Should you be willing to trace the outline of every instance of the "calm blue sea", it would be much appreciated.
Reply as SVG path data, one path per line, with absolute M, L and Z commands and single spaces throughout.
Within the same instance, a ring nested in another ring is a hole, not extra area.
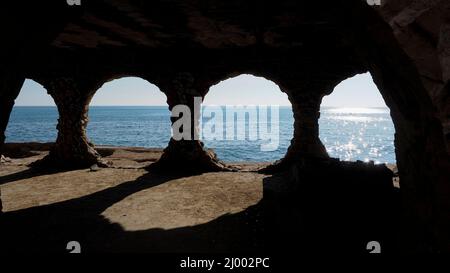
M 395 163 L 394 143 L 394 128 L 389 114 L 389 110 L 384 108 L 323 108 L 321 113 L 320 126 L 320 136 L 330 155 L 345 160 L 372 160 L 378 163 Z M 108 145 L 165 148 L 171 135 L 170 126 L 170 113 L 166 107 L 153 106 L 145 107 L 98 107 L 92 106 L 89 113 L 90 119 L 88 127 L 88 134 L 92 142 L 99 145 Z M 261 141 L 243 140 L 204 140 L 206 147 L 214 148 L 219 158 L 225 161 L 236 162 L 240 161 L 261 162 L 273 161 L 282 158 L 286 152 L 293 134 L 293 119 L 291 107 L 281 107 L 279 113 L 279 148 L 273 151 L 265 152 L 260 149 Z M 6 133 L 6 142 L 53 142 L 56 138 L 56 126 L 58 115 L 56 107 L 14 107 Z

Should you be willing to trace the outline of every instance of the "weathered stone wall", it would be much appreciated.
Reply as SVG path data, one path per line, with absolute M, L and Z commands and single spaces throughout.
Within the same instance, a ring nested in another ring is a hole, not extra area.
M 5 131 L 7 127 L 9 120 L 10 114 L 14 105 L 14 102 L 18 95 L 25 79 L 14 73 L 9 73 L 5 71 L 0 76 L 0 157 L 2 154 L 2 147 L 5 141 Z
M 389 25 L 395 38 L 419 75 L 415 77 L 410 76 L 410 81 L 415 83 L 411 87 L 411 96 L 417 96 L 412 90 L 417 86 L 422 86 L 427 94 L 427 98 L 418 98 L 418 102 L 408 103 L 410 116 L 415 116 L 412 121 L 404 120 L 401 126 L 396 126 L 397 136 L 396 141 L 397 153 L 400 158 L 399 167 L 403 173 L 402 177 L 411 181 L 402 185 L 407 214 L 424 223 L 415 233 L 425 237 L 428 232 L 431 237 L 439 238 L 432 246 L 441 249 L 450 250 L 450 238 L 448 230 L 450 230 L 450 204 L 449 200 L 450 192 L 450 165 L 449 161 L 450 149 L 450 93 L 449 68 L 450 36 L 449 32 L 450 20 L 450 2 L 437 0 L 400 1 L 386 0 L 382 6 L 376 10 Z M 418 150 L 424 151 L 423 156 L 413 153 L 407 148 L 402 148 L 402 143 L 409 142 Z M 433 106 L 424 109 L 424 104 L 419 102 L 429 100 Z M 416 178 L 417 172 L 428 173 L 428 177 Z M 425 120 L 423 127 L 417 127 L 415 120 Z M 402 131 L 406 129 L 405 126 L 412 126 L 403 136 Z M 416 171 L 412 169 L 414 165 L 421 171 Z M 411 223 L 411 226 L 418 227 L 417 223 Z M 416 77 L 420 82 L 415 81 Z
M 408 1 L 384 0 L 382 7 L 378 11 L 384 19 L 391 27 L 395 36 L 402 48 L 412 61 L 420 74 L 420 78 L 439 114 L 443 127 L 447 145 L 447 151 L 450 155 L 450 2 L 443 0 L 426 0 Z

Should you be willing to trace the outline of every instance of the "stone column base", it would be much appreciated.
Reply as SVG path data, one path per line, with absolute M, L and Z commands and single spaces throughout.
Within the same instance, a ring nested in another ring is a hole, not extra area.
M 210 172 L 233 171 L 233 169 L 220 162 L 214 152 L 210 150 L 205 150 L 202 142 L 198 141 L 176 141 L 172 139 L 159 160 L 148 167 L 148 170 L 160 172 L 183 173 L 199 173 Z
M 93 147 L 89 145 L 87 151 L 68 152 L 64 152 L 57 146 L 51 149 L 50 153 L 45 157 L 41 160 L 35 162 L 31 164 L 32 167 L 43 168 L 50 168 L 73 169 L 79 169 L 88 168 L 96 165 L 99 167 L 103 167 L 105 168 L 110 166 L 110 163 L 103 159 Z

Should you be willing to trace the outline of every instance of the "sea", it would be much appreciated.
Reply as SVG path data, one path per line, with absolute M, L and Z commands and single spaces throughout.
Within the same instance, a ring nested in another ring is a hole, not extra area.
M 330 156 L 347 161 L 373 161 L 377 164 L 384 163 L 395 163 L 394 137 L 395 131 L 388 108 L 350 108 L 322 107 L 321 112 L 321 117 L 319 121 L 320 131 L 320 137 Z M 134 147 L 165 148 L 171 136 L 170 112 L 167 107 L 161 106 L 91 106 L 89 112 L 89 121 L 87 131 L 90 141 L 97 145 L 108 145 Z M 202 139 L 206 147 L 214 149 L 219 159 L 228 162 L 271 162 L 281 159 L 286 153 L 293 135 L 293 116 L 291 107 L 279 107 L 278 112 L 278 123 L 268 126 L 272 133 L 276 131 L 277 145 L 272 149 L 262 149 L 262 144 L 268 139 L 251 139 L 249 130 L 260 130 L 260 126 L 244 126 L 253 122 L 246 118 L 242 119 L 236 118 L 236 128 L 245 128 L 245 139 L 237 136 L 233 139 L 207 137 Z M 12 112 L 6 132 L 6 142 L 54 142 L 57 135 L 56 127 L 58 116 L 57 107 L 15 106 Z M 204 117 L 202 120 L 206 125 L 210 119 Z

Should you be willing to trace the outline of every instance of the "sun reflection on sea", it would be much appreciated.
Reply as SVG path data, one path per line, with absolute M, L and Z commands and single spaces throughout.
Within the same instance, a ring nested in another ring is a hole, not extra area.
M 395 134 L 393 125 L 387 108 L 328 108 L 324 107 L 321 112 L 320 127 L 320 132 L 324 144 L 327 148 L 328 153 L 332 156 L 347 161 L 361 160 L 366 161 L 373 161 L 377 164 L 382 163 L 395 163 L 395 155 L 392 148 Z
M 387 108 L 383 108 L 379 107 L 369 108 L 370 107 L 365 108 L 361 107 L 362 108 L 342 107 L 325 107 L 325 111 L 332 113 L 353 114 L 384 114 L 389 113 L 389 109 Z

